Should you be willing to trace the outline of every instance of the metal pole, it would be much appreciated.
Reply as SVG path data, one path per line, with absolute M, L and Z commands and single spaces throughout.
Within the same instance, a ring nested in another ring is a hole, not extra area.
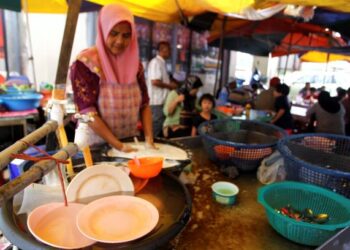
M 227 18 L 226 16 L 225 16 L 222 23 L 222 27 L 220 39 L 220 44 L 219 51 L 218 62 L 216 70 L 215 84 L 214 87 L 214 95 L 216 95 L 216 92 L 222 87 L 222 83 L 219 83 L 218 84 L 219 76 L 219 71 L 220 61 L 222 64 L 223 52 L 223 46 L 224 34 Z M 219 86 L 217 85 L 219 84 Z
M 187 75 L 190 75 L 191 73 L 192 56 L 192 46 L 193 32 L 191 29 L 190 31 L 189 44 L 188 51 L 187 66 Z
M 56 160 L 44 160 L 35 164 L 27 171 L 22 174 L 22 175 L 0 187 L 0 207 L 9 199 L 32 183 L 42 178 L 46 174 L 52 170 L 56 167 Z M 70 157 L 76 154 L 79 150 L 78 146 L 70 142 L 67 146 L 62 149 L 57 153 L 52 156 L 55 158 L 61 160 L 66 160 Z
M 323 77 L 323 86 L 325 83 L 326 79 L 326 75 L 328 71 L 329 61 L 330 57 L 330 53 L 328 51 L 327 53 L 327 57 L 326 62 L 325 73 Z
M 150 61 L 153 57 L 152 50 L 153 52 L 153 36 L 154 22 L 152 21 L 151 20 L 149 25 L 150 29 L 150 40 L 148 48 L 148 61 Z
M 61 46 L 60 56 L 59 59 L 58 66 L 55 83 L 58 84 L 65 84 L 66 82 L 69 65 L 69 62 L 73 45 L 75 32 L 82 0 L 70 0 L 68 10 L 65 27 L 64 34 Z
M 1 14 L 2 22 L 3 33 L 4 49 L 5 62 L 6 76 L 6 80 L 9 77 L 10 73 L 9 64 L 8 59 L 9 59 L 8 55 L 7 40 L 6 30 L 5 19 L 5 15 L 4 10 L 1 10 Z
M 2 151 L 0 153 L 0 170 L 7 166 L 11 161 L 11 154 L 17 154 L 28 148 L 28 146 L 25 142 L 30 143 L 28 144 L 33 144 L 35 143 L 45 136 L 51 132 L 55 131 L 57 129 L 58 125 L 56 121 L 48 121 L 42 126 L 38 129 L 29 134 L 23 138 Z
M 286 74 L 288 64 L 289 56 L 291 49 L 292 44 L 293 36 L 294 33 L 291 33 L 289 41 L 289 44 L 287 53 L 287 57 L 284 70 L 283 76 L 283 80 L 284 82 L 284 78 Z
M 29 54 L 28 61 L 29 59 L 32 65 L 32 71 L 34 84 L 36 85 L 36 89 L 37 91 L 41 88 L 39 87 L 41 86 L 37 85 L 35 69 L 34 59 L 33 54 L 33 50 L 31 36 L 30 28 L 29 23 L 28 6 L 28 1 L 26 0 L 27 1 L 22 1 L 24 5 L 23 8 L 24 12 L 25 12 L 27 31 L 29 48 L 30 56 Z
M 173 25 L 172 30 L 171 47 L 171 58 L 172 72 L 175 72 L 176 70 L 177 52 L 177 26 L 175 25 Z
M 230 51 L 224 49 L 223 56 L 221 67 L 220 82 L 221 83 L 220 87 L 222 87 L 223 83 L 227 83 L 228 81 L 229 74 L 230 58 Z

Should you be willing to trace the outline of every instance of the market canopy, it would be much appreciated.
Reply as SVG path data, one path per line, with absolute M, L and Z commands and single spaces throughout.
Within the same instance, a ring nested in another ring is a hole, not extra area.
M 68 5 L 66 0 L 0 0 L 0 9 L 5 9 L 15 11 L 24 11 L 32 13 L 41 13 L 60 14 L 68 12 Z M 83 1 L 82 8 L 81 6 L 81 11 L 89 11 L 96 10 L 100 8 L 100 6 L 92 3 L 88 1 Z
M 125 5 L 137 16 L 158 22 L 183 22 L 190 21 L 199 16 L 204 15 L 201 21 L 211 19 L 206 25 L 211 29 L 210 45 L 219 45 L 219 37 L 222 31 L 223 19 L 227 20 L 224 29 L 232 32 L 225 32 L 226 39 L 224 47 L 257 55 L 267 55 L 271 52 L 275 55 L 282 55 L 292 53 L 304 52 L 313 48 L 320 49 L 345 46 L 342 44 L 336 44 L 337 39 L 331 36 L 329 31 L 322 31 L 323 27 L 329 27 L 343 34 L 350 40 L 350 32 L 348 28 L 350 24 L 350 13 L 343 13 L 350 10 L 350 0 L 342 0 L 327 1 L 319 0 L 242 0 L 238 1 L 226 0 L 146 0 L 142 1 L 128 0 L 84 0 L 80 11 L 97 10 L 103 5 L 114 3 L 119 3 Z M 0 8 L 10 9 L 19 11 L 23 10 L 34 13 L 66 13 L 68 0 L 0 0 Z M 308 23 L 293 24 L 292 27 L 296 30 L 288 30 L 290 23 L 271 18 L 260 21 L 251 21 L 245 18 L 253 13 L 253 17 L 263 18 L 267 11 L 268 16 L 280 12 L 288 4 L 311 6 L 317 6 L 322 8 L 316 8 L 314 18 Z M 215 16 L 204 16 L 209 13 Z M 252 31 L 250 27 L 255 27 Z
M 347 45 L 345 41 L 339 37 L 335 37 L 332 32 L 314 24 L 300 22 L 297 20 L 280 15 L 261 21 L 247 21 L 240 26 L 233 29 L 225 29 L 223 43 L 223 47 L 227 49 L 244 52 L 260 56 L 268 56 L 271 52 L 273 56 L 278 56 L 308 51 L 312 49 L 316 50 L 343 47 Z M 220 46 L 220 35 L 215 33 L 209 37 L 209 44 L 213 46 Z
M 83 6 L 88 5 L 88 2 L 103 5 L 114 3 L 120 3 L 125 5 L 137 16 L 145 18 L 150 20 L 162 22 L 179 22 L 181 19 L 179 13 L 179 8 L 181 9 L 185 16 L 190 17 L 206 12 L 212 12 L 220 14 L 237 13 L 243 13 L 247 8 L 252 7 L 256 9 L 264 9 L 277 4 L 288 4 L 310 6 L 315 6 L 327 8 L 331 10 L 345 12 L 350 12 L 350 2 L 347 0 L 335 0 L 331 1 L 317 0 L 277 0 L 273 1 L 269 0 L 242 0 L 238 1 L 226 0 L 145 0 L 141 1 L 129 0 L 90 0 L 88 1 L 84 1 Z M 0 4 L 0 8 L 5 9 L 9 9 L 17 11 L 24 9 L 34 13 L 63 13 L 67 12 L 68 6 L 66 0 L 1 0 Z
M 344 36 L 348 39 L 350 39 L 350 28 L 349 30 L 350 22 L 350 13 L 338 12 L 327 9 L 321 8 L 315 8 L 315 13 L 313 17 L 310 21 L 310 23 L 322 26 L 338 32 L 344 37 Z
M 346 61 L 350 62 L 350 55 L 339 54 L 329 53 L 317 51 L 310 51 L 304 54 L 300 57 L 301 61 L 308 62 L 313 62 L 324 63 L 332 61 Z

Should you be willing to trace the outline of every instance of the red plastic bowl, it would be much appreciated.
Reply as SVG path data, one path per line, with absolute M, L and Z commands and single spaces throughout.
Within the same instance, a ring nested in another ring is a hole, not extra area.
M 161 157 L 144 157 L 138 159 L 140 163 L 140 166 L 137 165 L 134 160 L 129 160 L 128 163 L 132 176 L 133 175 L 140 178 L 151 178 L 156 176 L 161 172 L 163 165 L 163 158 Z

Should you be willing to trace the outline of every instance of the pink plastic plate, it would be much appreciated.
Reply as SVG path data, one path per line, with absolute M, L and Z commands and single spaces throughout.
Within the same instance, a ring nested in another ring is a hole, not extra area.
M 137 197 L 120 195 L 121 196 L 111 196 L 99 199 L 92 202 L 83 208 L 79 213 L 77 217 L 77 225 L 80 232 L 90 239 L 106 243 L 119 243 L 126 242 L 140 238 L 148 233 L 157 225 L 159 218 L 159 214 L 157 208 L 151 203 L 143 199 Z
M 27 224 L 30 231 L 36 239 L 48 245 L 62 249 L 71 249 L 82 248 L 94 244 L 95 241 L 86 237 L 80 233 L 76 225 L 76 219 L 78 212 L 86 205 L 74 203 L 69 203 L 68 207 L 64 207 L 64 203 L 50 203 L 38 207 L 31 212 L 28 217 Z
M 85 169 L 76 175 L 70 183 L 67 188 L 66 192 L 68 201 L 87 204 L 88 203 L 99 198 L 118 194 L 129 195 L 134 195 L 134 187 L 132 182 L 128 175 L 120 168 L 112 165 L 101 164 L 99 165 L 95 165 Z

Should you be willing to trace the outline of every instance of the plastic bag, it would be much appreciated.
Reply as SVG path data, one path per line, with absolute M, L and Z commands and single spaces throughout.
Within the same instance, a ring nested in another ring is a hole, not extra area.
M 268 157 L 264 159 L 258 169 L 257 173 L 257 177 L 260 182 L 264 184 L 268 184 L 279 181 L 285 180 L 286 176 L 286 170 L 285 172 L 284 162 L 283 158 L 278 151 L 276 151 Z

